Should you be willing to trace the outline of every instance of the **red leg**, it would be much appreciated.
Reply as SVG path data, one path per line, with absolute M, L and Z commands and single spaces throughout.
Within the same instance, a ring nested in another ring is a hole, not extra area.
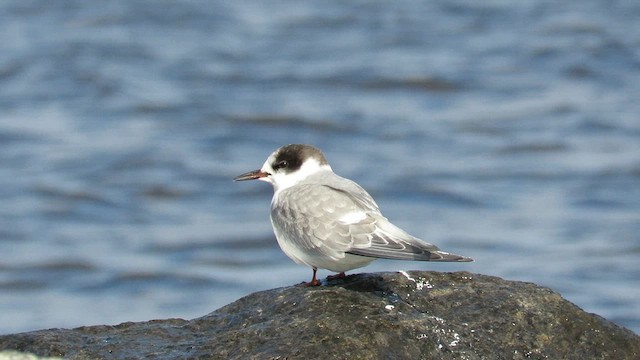
M 321 282 L 316 278 L 317 268 L 314 267 L 313 270 L 313 276 L 311 281 L 307 283 L 302 283 L 306 286 L 320 286 L 321 284 Z
M 340 272 L 340 273 L 335 275 L 331 275 L 327 276 L 327 280 L 333 280 L 344 279 L 346 276 L 344 272 Z

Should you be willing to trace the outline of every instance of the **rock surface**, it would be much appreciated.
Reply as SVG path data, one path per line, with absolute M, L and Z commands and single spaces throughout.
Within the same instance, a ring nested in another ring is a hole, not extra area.
M 343 280 L 332 281 L 321 287 L 310 288 L 299 285 L 254 293 L 202 317 L 188 321 L 180 319 L 158 320 L 139 323 L 125 323 L 115 326 L 94 326 L 71 329 L 55 329 L 0 336 L 0 350 L 19 350 L 43 356 L 59 356 L 69 359 L 211 358 L 268 359 L 514 359 L 640 359 L 640 337 L 596 315 L 586 313 L 551 290 L 528 283 L 508 281 L 499 278 L 469 273 L 400 272 L 351 275 Z

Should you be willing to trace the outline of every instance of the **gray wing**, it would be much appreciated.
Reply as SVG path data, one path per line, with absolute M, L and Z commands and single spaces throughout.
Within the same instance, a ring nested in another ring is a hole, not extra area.
M 391 223 L 381 215 L 372 215 L 371 217 L 375 219 L 376 228 L 371 235 L 371 241 L 368 246 L 363 248 L 355 247 L 349 250 L 348 253 L 357 255 L 381 258 L 401 260 L 434 261 L 454 262 L 461 261 L 473 261 L 472 259 L 458 255 L 441 251 L 438 247 L 412 236 Z
M 376 203 L 367 192 L 354 182 L 332 174 L 334 179 L 324 179 L 319 183 L 302 183 L 282 191 L 272 205 L 272 221 L 281 231 L 291 234 L 296 246 L 311 251 L 317 251 L 334 258 L 343 258 L 345 253 L 378 258 L 409 260 L 464 261 L 466 258 L 441 252 L 436 246 L 415 238 L 392 224 L 382 216 Z
M 375 212 L 376 208 L 367 208 L 343 192 L 327 186 L 316 184 L 300 184 L 281 191 L 272 204 L 272 224 L 282 233 L 289 234 L 288 238 L 298 248 L 313 252 L 318 252 L 336 259 L 343 258 L 345 253 L 355 246 L 366 246 L 370 241 L 367 235 L 374 231 L 375 226 L 367 223 L 366 215 L 361 216 L 364 221 L 355 227 L 340 220 L 349 214 Z

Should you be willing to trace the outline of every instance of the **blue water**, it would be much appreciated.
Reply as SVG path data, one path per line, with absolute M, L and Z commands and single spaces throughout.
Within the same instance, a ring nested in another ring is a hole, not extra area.
M 283 1 L 273 2 L 41 1 L 14 0 L 0 2 L 0 333 L 175 317 L 196 318 L 254 291 L 309 281 L 312 271 L 290 261 L 277 247 L 268 218 L 271 187 L 263 183 L 233 183 L 233 176 L 260 167 L 271 151 L 286 143 L 310 143 L 322 148 L 337 174 L 354 179 L 370 191 L 388 217 L 406 230 L 447 250 L 476 258 L 472 264 L 443 264 L 379 261 L 359 271 L 430 270 L 464 270 L 549 286 L 579 306 L 640 333 L 640 21 L 640 4 L 636 1 L 517 1 L 345 2 Z

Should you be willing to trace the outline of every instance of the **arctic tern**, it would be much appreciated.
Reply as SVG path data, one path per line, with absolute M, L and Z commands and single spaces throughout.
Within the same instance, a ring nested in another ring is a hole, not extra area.
M 471 258 L 441 251 L 438 247 L 412 236 L 396 226 L 383 216 L 374 199 L 358 184 L 335 174 L 321 151 L 313 146 L 300 144 L 290 144 L 282 147 L 273 152 L 259 170 L 251 171 L 235 177 L 235 181 L 258 179 L 273 184 L 274 192 L 271 204 L 271 222 L 279 245 L 285 254 L 297 263 L 307 265 L 313 269 L 313 278 L 307 285 L 314 286 L 321 285 L 315 276 L 318 268 L 326 269 L 340 274 L 328 278 L 342 278 L 345 271 L 365 266 L 377 258 L 403 260 L 454 262 L 471 262 Z

